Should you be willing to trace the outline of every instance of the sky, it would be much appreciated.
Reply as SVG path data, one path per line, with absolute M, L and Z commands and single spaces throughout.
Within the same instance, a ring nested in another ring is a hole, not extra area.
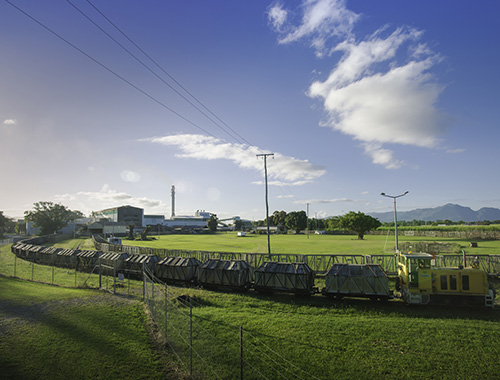
M 124 204 L 144 208 L 146 214 L 171 215 L 171 185 L 176 187 L 176 215 L 191 215 L 202 209 L 224 218 L 264 219 L 266 215 L 265 154 L 267 167 L 269 211 L 309 211 L 309 217 L 324 218 L 358 210 L 365 213 L 392 211 L 394 201 L 379 194 L 406 195 L 397 200 L 397 209 L 403 211 L 455 203 L 475 209 L 500 206 L 500 179 L 494 166 L 500 161 L 500 87 L 499 2 L 459 0 L 424 1 L 353 1 L 327 0 L 271 1 L 189 0 L 185 1 L 61 0 L 57 1 L 1 0 L 0 5 L 0 210 L 7 216 L 20 217 L 38 201 L 52 201 L 86 213 Z

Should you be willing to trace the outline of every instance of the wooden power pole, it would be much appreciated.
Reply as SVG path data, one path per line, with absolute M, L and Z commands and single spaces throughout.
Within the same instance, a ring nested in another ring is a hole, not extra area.
M 267 157 L 270 156 L 274 156 L 274 153 L 269 153 L 265 154 L 258 154 L 255 156 L 259 157 L 263 157 L 264 159 L 265 182 L 265 193 L 266 211 L 267 231 L 267 235 L 268 251 L 269 259 L 271 259 L 270 237 L 270 226 L 269 215 L 268 194 L 268 190 L 267 169 Z

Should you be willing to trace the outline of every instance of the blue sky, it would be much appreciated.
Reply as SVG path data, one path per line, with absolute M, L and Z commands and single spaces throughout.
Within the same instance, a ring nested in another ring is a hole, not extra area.
M 8 0 L 0 2 L 0 171 L 3 181 L 0 190 L 0 210 L 15 218 L 41 200 L 58 202 L 85 213 L 124 204 L 145 208 L 145 213 L 170 215 L 170 187 L 176 185 L 176 215 L 192 215 L 197 210 L 207 210 L 223 218 L 238 215 L 252 220 L 265 218 L 264 162 L 256 154 L 275 153 L 268 160 L 270 210 L 299 211 L 309 206 L 311 216 L 323 217 L 343 214 L 349 211 L 375 212 L 392 211 L 392 201 L 379 195 L 383 192 L 393 195 L 410 192 L 397 203 L 399 211 L 438 206 L 451 202 L 474 208 L 500 207 L 499 184 L 494 166 L 498 159 L 500 94 L 499 3 L 495 1 L 355 1 L 316 0 L 298 1 L 116 1 L 82 0 L 37 2 Z

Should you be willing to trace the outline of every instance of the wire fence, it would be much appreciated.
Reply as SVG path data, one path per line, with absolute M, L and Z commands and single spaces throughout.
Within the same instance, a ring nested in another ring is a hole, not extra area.
M 146 271 L 144 275 L 145 302 L 153 319 L 164 336 L 171 351 L 177 359 L 182 369 L 190 374 L 190 378 L 197 379 L 317 379 L 305 369 L 300 368 L 292 361 L 282 356 L 276 349 L 269 346 L 258 337 L 241 326 L 236 326 L 226 322 L 215 321 L 196 313 L 205 305 L 196 298 L 178 293 L 178 288 L 169 287 Z
M 143 292 L 142 271 L 138 271 L 129 269 L 123 269 L 116 271 L 113 267 L 104 264 L 99 260 L 94 264 L 88 267 L 82 268 L 81 262 L 77 261 L 67 261 L 63 267 L 61 267 L 61 262 L 56 260 L 50 260 L 42 264 L 34 258 L 22 258 L 10 253 L 1 256 L 0 261 L 0 273 L 7 276 L 11 276 L 27 280 L 68 287 L 79 288 L 98 288 L 106 290 L 115 294 L 134 296 L 141 298 L 143 297 Z

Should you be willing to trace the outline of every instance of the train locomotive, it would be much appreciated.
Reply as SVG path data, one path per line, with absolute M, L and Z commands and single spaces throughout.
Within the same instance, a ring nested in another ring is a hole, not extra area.
M 398 253 L 398 272 L 396 280 L 396 290 L 400 292 L 401 298 L 408 304 L 426 305 L 430 303 L 445 304 L 460 304 L 483 305 L 492 308 L 494 304 L 495 292 L 489 284 L 486 273 L 475 266 L 465 267 L 465 265 L 454 268 L 434 267 L 432 263 L 434 256 L 427 253 Z
M 255 269 L 243 260 L 230 260 L 210 259 L 202 263 L 195 258 L 168 257 L 161 260 L 155 255 L 139 255 L 113 252 L 89 251 L 70 250 L 56 249 L 39 245 L 45 243 L 37 238 L 12 244 L 11 250 L 16 256 L 24 260 L 45 265 L 77 268 L 79 271 L 92 272 L 98 265 L 102 266 L 102 272 L 112 276 L 121 273 L 128 273 L 128 277 L 140 279 L 144 269 L 166 283 L 203 286 L 208 289 L 225 289 L 229 291 L 246 291 L 250 289 L 265 293 L 284 292 L 299 295 L 310 295 L 318 293 L 331 298 L 358 297 L 385 301 L 391 298 L 400 298 L 410 305 L 444 304 L 475 305 L 494 307 L 495 292 L 489 285 L 487 275 L 474 264 L 470 267 L 444 268 L 433 266 L 434 257 L 426 253 L 399 253 L 397 263 L 396 294 L 389 288 L 389 277 L 379 264 L 343 264 L 335 263 L 323 276 L 325 285 L 321 292 L 315 285 L 318 275 L 305 263 L 274 262 L 267 261 Z

